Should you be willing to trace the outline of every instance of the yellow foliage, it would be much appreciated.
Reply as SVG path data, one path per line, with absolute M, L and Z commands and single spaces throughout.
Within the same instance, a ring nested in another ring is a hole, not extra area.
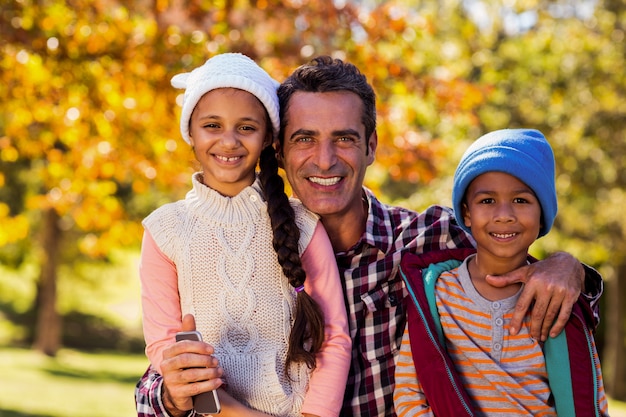
M 29 224 L 28 220 L 24 214 L 20 214 L 16 216 L 9 216 L 9 208 L 5 203 L 0 203 L 0 247 L 10 243 L 13 243 L 27 238 L 29 231 Z

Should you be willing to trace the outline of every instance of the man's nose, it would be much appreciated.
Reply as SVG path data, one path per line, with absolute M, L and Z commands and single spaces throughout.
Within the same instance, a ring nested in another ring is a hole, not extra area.
M 327 170 L 333 167 L 336 163 L 337 159 L 337 155 L 336 150 L 334 144 L 330 141 L 324 141 L 318 146 L 316 154 L 316 163 L 321 170 Z

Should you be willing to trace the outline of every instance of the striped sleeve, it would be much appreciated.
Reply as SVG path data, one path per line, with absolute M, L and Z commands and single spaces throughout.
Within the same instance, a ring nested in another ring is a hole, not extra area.
M 417 377 L 412 357 L 408 328 L 404 331 L 400 352 L 396 360 L 395 379 L 395 386 L 393 398 L 397 416 L 404 417 L 426 416 L 430 417 L 434 416 L 428 404 Z

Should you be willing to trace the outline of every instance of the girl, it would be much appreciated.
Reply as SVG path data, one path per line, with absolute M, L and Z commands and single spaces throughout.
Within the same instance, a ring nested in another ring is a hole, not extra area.
M 172 80 L 173 87 L 185 88 L 180 125 L 182 136 L 192 147 L 202 170 L 191 177 L 193 186 L 184 200 L 162 206 L 143 221 L 145 231 L 141 257 L 142 304 L 147 356 L 159 372 L 164 350 L 173 343 L 177 332 L 181 331 L 183 315 L 192 314 L 205 342 L 212 345 L 227 384 L 220 388 L 220 395 L 231 396 L 250 408 L 273 416 L 338 415 L 346 383 L 351 348 L 341 286 L 332 247 L 318 218 L 295 200 L 287 199 L 272 144 L 279 127 L 277 82 L 245 55 L 228 53 L 216 56 L 190 73 L 176 75 Z M 228 403 L 222 409 L 228 413 Z M 257 162 L 261 171 L 256 174 Z

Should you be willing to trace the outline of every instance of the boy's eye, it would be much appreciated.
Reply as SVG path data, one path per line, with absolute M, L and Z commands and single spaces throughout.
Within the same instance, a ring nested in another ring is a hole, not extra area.
M 515 203 L 524 204 L 528 202 L 525 198 L 517 197 L 519 198 L 515 198 L 514 201 Z
M 479 204 L 490 204 L 494 203 L 495 200 L 492 198 L 484 198 L 479 201 Z

